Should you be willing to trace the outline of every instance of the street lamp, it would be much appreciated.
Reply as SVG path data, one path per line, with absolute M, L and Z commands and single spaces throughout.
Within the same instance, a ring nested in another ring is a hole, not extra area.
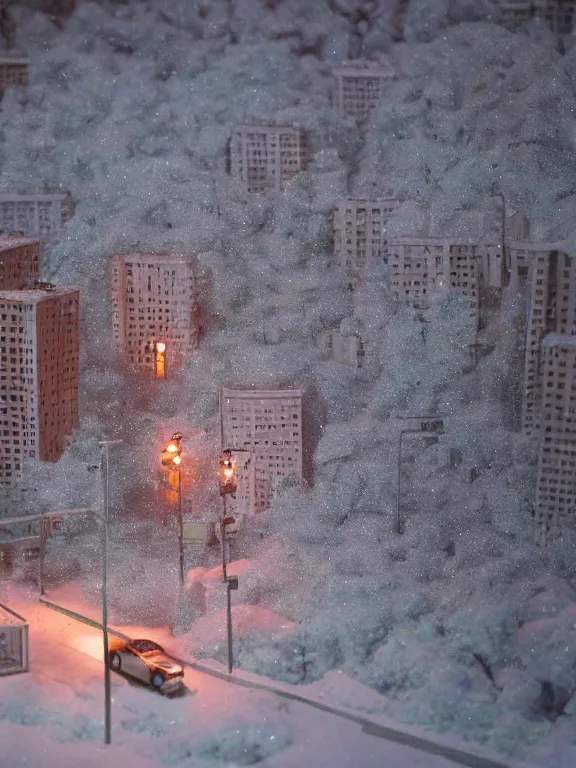
M 226 526 L 236 523 L 234 517 L 227 516 L 226 498 L 228 494 L 235 493 L 237 489 L 236 476 L 235 478 L 236 465 L 230 449 L 223 449 L 219 464 L 220 468 L 219 482 L 220 488 L 220 494 L 223 500 L 223 514 L 220 522 L 222 565 L 222 581 L 226 584 L 227 592 L 227 631 L 228 653 L 228 673 L 232 673 L 233 663 L 233 649 L 231 603 L 231 590 L 238 590 L 238 578 L 234 576 L 229 576 L 227 572 L 226 553 Z
M 413 429 L 404 429 L 400 431 L 399 440 L 397 471 L 397 487 L 396 510 L 396 533 L 400 534 L 404 532 L 400 514 L 400 495 L 401 473 L 402 447 L 402 443 L 404 435 L 412 435 L 431 436 L 435 437 L 445 434 L 443 419 L 433 415 L 422 416 L 402 417 L 404 419 L 417 420 L 421 421 L 417 428 Z
M 184 585 L 184 564 L 183 525 L 183 510 L 182 477 L 181 469 L 182 459 L 182 447 L 181 442 L 184 435 L 180 432 L 174 432 L 170 441 L 163 450 L 161 462 L 163 467 L 164 465 L 177 472 L 178 515 L 178 522 L 179 532 L 178 536 L 179 544 L 179 570 L 180 584 Z

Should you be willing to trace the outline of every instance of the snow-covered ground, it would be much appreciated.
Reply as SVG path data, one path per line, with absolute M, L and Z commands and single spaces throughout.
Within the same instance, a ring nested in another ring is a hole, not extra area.
M 311 684 L 335 669 L 380 693 L 383 714 L 441 732 L 448 732 L 550 768 L 574 765 L 576 745 L 575 537 L 570 532 L 544 555 L 532 545 L 529 503 L 534 490 L 534 448 L 512 428 L 519 321 L 525 308 L 512 301 L 503 307 L 500 324 L 483 330 L 486 354 L 470 368 L 464 314 L 439 300 L 426 331 L 414 313 L 400 306 L 389 293 L 386 274 L 377 274 L 352 296 L 331 258 L 330 213 L 334 201 L 347 193 L 395 195 L 403 203 L 389 224 L 390 234 L 469 234 L 477 224 L 476 207 L 497 218 L 494 185 L 531 218 L 534 239 L 572 238 L 576 188 L 574 115 L 576 78 L 576 48 L 568 39 L 563 57 L 541 27 L 515 36 L 485 19 L 494 3 L 453 2 L 451 15 L 465 22 L 451 27 L 441 12 L 448 3 L 414 0 L 406 20 L 406 42 L 392 45 L 382 16 L 354 26 L 344 0 L 149 1 L 84 3 L 61 29 L 23 3 L 14 8 L 19 45 L 32 59 L 29 91 L 5 93 L 0 114 L 0 189 L 20 193 L 69 190 L 77 203 L 76 214 L 49 255 L 45 278 L 80 286 L 82 294 L 82 420 L 75 444 L 49 475 L 36 469 L 42 504 L 52 509 L 94 503 L 99 490 L 84 465 L 98 463 L 97 440 L 104 435 L 126 440 L 112 460 L 111 600 L 116 622 L 152 625 L 176 620 L 180 641 L 196 651 L 222 658 L 222 644 L 198 641 L 212 621 L 201 612 L 220 609 L 221 595 L 210 602 L 210 576 L 198 578 L 184 609 L 172 598 L 177 564 L 174 532 L 155 483 L 159 447 L 174 427 L 190 436 L 186 450 L 197 482 L 190 488 L 189 511 L 219 514 L 213 467 L 219 440 L 218 391 L 220 387 L 296 385 L 304 390 L 306 488 L 287 488 L 273 504 L 262 532 L 239 542 L 235 556 L 247 561 L 236 600 L 249 630 L 236 644 L 241 668 L 294 684 Z M 207 335 L 181 376 L 151 387 L 121 369 L 112 350 L 105 274 L 111 255 L 137 249 L 195 252 L 212 277 L 212 295 L 203 298 Z M 247 197 L 225 174 L 225 145 L 235 123 L 260 118 L 299 123 L 311 132 L 311 166 L 279 194 Z M 352 52 L 385 55 L 399 73 L 362 135 L 337 119 L 330 100 L 330 65 Z M 394 534 L 399 415 L 446 413 L 447 434 L 435 446 L 406 441 L 401 481 L 405 536 Z M 51 579 L 78 578 L 89 596 L 98 588 L 98 540 L 83 531 L 68 539 L 51 566 Z M 314 342 L 319 331 L 339 326 L 344 333 L 359 331 L 365 344 L 367 367 L 358 373 L 323 358 Z M 210 572 L 218 557 L 210 554 L 187 563 Z M 290 737 L 280 728 L 277 743 Z

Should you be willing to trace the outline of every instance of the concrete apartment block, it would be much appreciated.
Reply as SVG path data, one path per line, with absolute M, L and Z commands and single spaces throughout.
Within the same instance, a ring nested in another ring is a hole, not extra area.
M 530 251 L 529 272 L 529 284 L 530 288 L 526 336 L 526 347 L 522 417 L 522 429 L 529 435 L 538 436 L 540 426 L 539 419 L 542 388 L 542 369 L 541 346 L 543 338 L 549 333 L 576 334 L 576 259 L 561 250 L 562 243 L 539 244 Z
M 550 333 L 545 336 L 541 346 L 542 369 L 542 391 L 540 443 L 535 506 L 536 538 L 541 544 L 560 535 L 563 529 L 576 521 L 576 335 Z
M 31 238 L 0 235 L 0 290 L 20 290 L 30 286 L 39 279 L 40 271 L 40 241 Z
M 536 18 L 544 20 L 548 25 L 553 33 L 560 35 L 567 35 L 572 33 L 575 15 L 576 5 L 576 0 L 500 0 L 501 18 L 502 23 L 511 30 L 516 30 Z
M 158 254 L 126 254 L 113 257 L 111 268 L 111 294 L 113 338 L 123 359 L 132 366 L 144 371 L 156 372 L 156 346 L 159 342 L 165 345 L 165 363 L 168 374 L 182 367 L 187 355 L 198 345 L 200 332 L 200 319 L 196 301 L 195 260 L 193 256 Z
M 235 127 L 230 140 L 230 168 L 231 176 L 243 184 L 248 192 L 261 193 L 273 189 L 281 189 L 287 181 L 306 167 L 305 133 L 301 128 L 288 125 L 244 125 Z
M 44 242 L 53 239 L 59 235 L 70 215 L 71 198 L 63 194 L 25 195 L 0 194 L 0 230 L 24 234 Z
M 348 276 L 361 279 L 377 264 L 382 264 L 386 255 L 386 224 L 389 217 L 399 204 L 393 199 L 372 200 L 348 198 L 337 202 L 334 212 L 333 220 L 335 260 Z
M 78 425 L 79 298 L 78 290 L 67 287 L 54 287 L 44 283 L 43 287 L 19 291 L 0 291 L 0 485 L 15 486 L 22 480 L 23 458 L 33 458 L 43 461 L 57 461 L 63 453 L 67 440 Z
M 345 62 L 333 68 L 333 75 L 336 81 L 335 102 L 339 117 L 352 117 L 358 120 L 365 120 L 373 109 L 378 105 L 383 95 L 386 84 L 394 78 L 395 74 L 391 67 L 372 61 L 358 59 Z
M 24 89 L 28 84 L 28 71 L 30 62 L 28 58 L 18 57 L 10 57 L 2 56 L 0 59 L 0 100 L 7 88 L 14 87 Z
M 336 330 L 328 330 L 321 332 L 318 338 L 318 345 L 323 353 L 333 358 L 335 362 L 357 368 L 363 367 L 364 359 L 364 347 L 361 338 L 357 336 L 344 336 Z
M 472 314 L 478 319 L 479 307 L 478 246 L 467 243 L 455 243 L 448 240 L 432 238 L 397 238 L 388 243 L 385 263 L 389 266 L 391 277 L 390 283 L 392 291 L 415 307 L 424 309 L 429 306 L 430 293 L 443 292 L 465 297 L 468 301 Z
M 268 508 L 272 476 L 302 478 L 302 392 L 297 390 L 239 390 L 223 389 L 221 396 L 222 441 L 224 446 L 233 450 L 248 451 L 252 455 L 254 479 L 253 506 L 249 513 L 258 513 Z

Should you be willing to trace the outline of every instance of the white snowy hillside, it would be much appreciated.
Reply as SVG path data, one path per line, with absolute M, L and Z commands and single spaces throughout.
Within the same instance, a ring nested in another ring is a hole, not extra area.
M 28 90 L 8 90 L 0 104 L 0 193 L 71 192 L 76 213 L 47 257 L 43 278 L 80 288 L 82 313 L 81 427 L 60 465 L 36 468 L 41 502 L 51 509 L 94 503 L 98 490 L 82 465 L 97 462 L 101 436 L 125 440 L 111 464 L 111 608 L 114 622 L 165 626 L 177 618 L 178 641 L 192 653 L 225 659 L 225 644 L 201 640 L 211 626 L 209 614 L 224 607 L 212 590 L 218 552 L 189 560 L 188 603 L 174 608 L 177 562 L 173 517 L 157 488 L 158 451 L 175 428 L 188 435 L 187 451 L 195 463 L 186 514 L 220 514 L 215 467 L 220 446 L 219 388 L 300 388 L 303 392 L 305 485 L 282 488 L 257 532 L 239 540 L 233 554 L 241 564 L 240 588 L 233 598 L 245 630 L 237 638 L 235 662 L 245 670 L 294 684 L 313 683 L 334 669 L 379 692 L 382 712 L 397 720 L 482 743 L 504 755 L 551 768 L 576 764 L 576 542 L 570 530 L 545 553 L 532 544 L 531 506 L 537 469 L 535 447 L 518 432 L 525 306 L 511 297 L 480 333 L 481 355 L 471 361 L 472 328 L 466 305 L 450 296 L 438 296 L 426 320 L 393 297 L 384 268 L 353 291 L 332 257 L 331 215 L 335 201 L 348 195 L 398 198 L 401 205 L 389 222 L 390 235 L 468 236 L 477 209 L 498 211 L 495 188 L 531 219 L 533 240 L 573 239 L 576 216 L 576 44 L 558 53 L 555 39 L 538 26 L 516 35 L 497 25 L 497 2 L 413 0 L 404 22 L 406 43 L 391 41 L 389 4 L 348 0 L 136 0 L 125 2 L 83 2 L 58 26 L 29 3 L 13 4 L 18 49 L 32 58 Z M 209 287 L 201 298 L 207 332 L 181 374 L 165 381 L 149 383 L 120 367 L 112 344 L 107 267 L 113 254 L 135 252 L 197 253 Z M 256 120 L 301 126 L 309 137 L 310 163 L 282 191 L 248 195 L 227 173 L 227 141 L 235 125 Z M 338 118 L 332 102 L 332 64 L 359 55 L 382 58 L 398 73 L 363 129 Z M 97 596 L 99 542 L 88 529 L 68 539 L 47 574 L 57 584 L 74 577 L 90 597 Z M 398 450 L 402 416 L 444 415 L 446 433 L 437 439 L 405 438 L 400 478 L 402 535 L 396 533 Z M 319 333 L 332 329 L 363 338 L 366 364 L 358 370 L 327 359 L 316 346 Z

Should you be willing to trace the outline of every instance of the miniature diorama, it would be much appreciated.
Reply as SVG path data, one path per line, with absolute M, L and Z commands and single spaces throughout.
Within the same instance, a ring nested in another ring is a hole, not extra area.
M 248 192 L 263 192 L 273 189 L 282 189 L 287 182 L 306 167 L 306 136 L 301 128 L 288 125 L 253 124 L 236 126 L 230 139 L 229 149 L 230 153 L 230 168 L 231 176 L 242 184 Z
M 228 766 L 232 765 L 439 768 L 459 765 L 572 767 L 576 727 L 576 416 L 575 93 L 574 0 L 499 1 L 368 0 L 104 1 L 16 0 L 0 3 L 0 646 L 0 766 Z
M 160 380 L 181 368 L 189 352 L 197 346 L 200 333 L 200 323 L 196 297 L 194 262 L 192 257 L 161 254 L 128 254 L 114 257 L 112 264 L 111 294 L 113 338 L 123 359 L 131 365 L 143 371 L 151 372 Z

